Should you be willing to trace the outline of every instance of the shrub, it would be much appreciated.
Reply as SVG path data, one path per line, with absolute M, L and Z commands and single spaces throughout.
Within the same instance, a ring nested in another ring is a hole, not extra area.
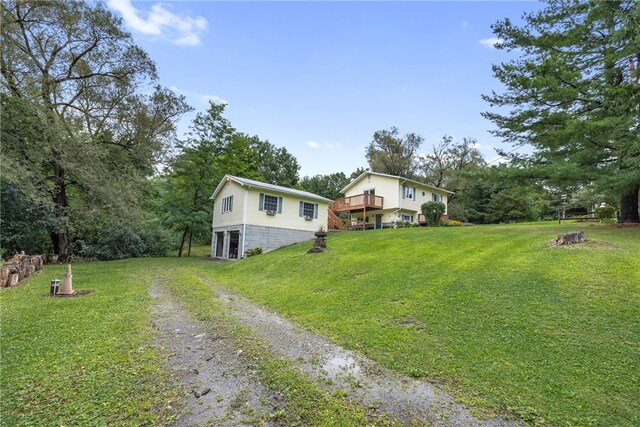
M 255 247 L 257 248 L 250 249 L 245 252 L 245 256 L 248 257 L 249 257 L 261 254 L 263 253 L 263 249 L 260 247 Z
M 419 226 L 419 224 L 415 224 L 407 221 L 398 221 L 395 223 L 395 227 L 398 228 L 409 228 L 413 226 Z
M 425 203 L 421 206 L 421 210 L 427 222 L 427 226 L 437 226 L 440 224 L 442 216 L 446 210 L 446 206 L 441 202 L 432 201 Z
M 601 222 L 608 222 L 614 217 L 616 210 L 617 210 L 615 206 L 609 205 L 599 207 L 595 208 L 595 215 L 600 221 Z
M 72 244 L 72 253 L 81 257 L 96 258 L 100 260 L 115 260 L 135 257 L 164 256 L 170 247 L 171 243 L 171 235 L 165 230 L 152 224 L 136 228 L 126 224 L 117 224 L 113 223 L 102 228 L 99 232 L 97 237 L 91 241 L 78 240 Z
M 444 222 L 443 221 L 442 225 L 450 227 L 455 227 L 462 226 L 464 223 L 462 221 L 454 220 L 449 220 Z

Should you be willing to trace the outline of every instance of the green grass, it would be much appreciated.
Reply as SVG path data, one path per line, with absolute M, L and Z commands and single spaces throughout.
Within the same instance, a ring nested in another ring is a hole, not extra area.
M 158 353 L 153 345 L 148 311 L 151 300 L 146 291 L 152 277 L 150 269 L 161 266 L 160 260 L 127 260 L 118 262 L 81 264 L 73 266 L 74 287 L 78 289 L 93 289 L 94 293 L 80 297 L 66 298 L 48 298 L 50 279 L 64 277 L 64 266 L 50 266 L 18 288 L 1 290 L 0 294 L 1 318 L 0 425 L 135 425 L 168 423 L 172 418 L 167 406 L 176 399 L 175 388 L 171 387 L 166 357 Z M 142 261 L 147 268 L 139 268 Z
M 341 426 L 367 426 L 378 425 L 391 426 L 396 424 L 384 417 L 374 418 L 361 406 L 351 403 L 342 392 L 330 393 L 320 388 L 289 361 L 279 358 L 265 341 L 257 336 L 248 328 L 235 321 L 235 317 L 221 306 L 208 281 L 199 274 L 199 269 L 187 269 L 182 266 L 164 278 L 163 282 L 172 292 L 177 299 L 185 304 L 186 308 L 200 320 L 207 321 L 211 334 L 222 335 L 233 339 L 237 347 L 243 350 L 244 356 L 256 368 L 263 383 L 280 398 L 283 406 L 267 416 L 255 420 L 256 426 L 270 420 L 278 421 L 283 425 Z
M 401 373 L 441 383 L 465 402 L 486 413 L 507 411 L 534 424 L 568 426 L 640 426 L 640 229 L 624 229 L 582 224 L 545 224 L 385 230 L 330 235 L 325 254 L 306 255 L 310 242 L 236 262 L 213 263 L 197 257 L 132 260 L 74 265 L 74 287 L 97 292 L 80 298 L 48 299 L 49 279 L 63 276 L 63 266 L 50 267 L 17 288 L 0 291 L 1 348 L 0 381 L 0 425 L 167 425 L 176 415 L 177 386 L 171 383 L 166 356 L 153 346 L 148 285 L 160 275 L 174 294 L 199 319 L 214 327 L 225 326 L 255 359 L 263 381 L 283 397 L 283 413 L 272 414 L 274 418 L 311 425 L 357 425 L 371 422 L 364 410 L 352 405 L 341 395 L 332 396 L 318 388 L 287 362 L 272 359 L 265 344 L 239 326 L 217 304 L 206 280 L 228 286 L 302 324 Z M 582 228 L 591 242 L 575 247 L 553 248 L 548 244 L 559 232 Z M 193 248 L 199 256 L 209 251 Z
M 73 268 L 75 289 L 93 289 L 95 293 L 75 298 L 52 298 L 48 296 L 50 278 L 64 276 L 64 266 L 50 266 L 20 287 L 0 291 L 2 345 L 0 349 L 0 425 L 4 426 L 169 425 L 174 421 L 181 405 L 179 385 L 171 380 L 167 354 L 162 354 L 153 343 L 152 320 L 150 314 L 151 299 L 147 291 L 153 280 L 160 280 L 191 313 L 215 334 L 223 333 L 232 338 L 258 371 L 262 380 L 278 397 L 282 407 L 272 413 L 255 417 L 256 426 L 273 419 L 283 425 L 352 426 L 393 425 L 390 420 L 372 418 L 366 409 L 350 402 L 343 393 L 333 394 L 320 388 L 289 361 L 277 358 L 267 344 L 234 320 L 234 316 L 220 305 L 210 286 L 200 275 L 201 270 L 215 264 L 196 258 L 175 258 L 141 259 L 102 263 L 75 264 Z
M 358 350 L 391 369 L 410 375 L 444 383 L 464 401 L 486 410 L 508 411 L 536 424 L 571 425 L 640 425 L 640 230 L 576 224 L 533 224 L 452 228 L 384 230 L 373 232 L 336 234 L 329 237 L 327 254 L 305 255 L 308 243 L 237 262 L 207 268 L 217 282 L 231 287 L 347 347 Z M 571 248 L 552 248 L 548 244 L 557 233 L 582 227 L 592 242 Z

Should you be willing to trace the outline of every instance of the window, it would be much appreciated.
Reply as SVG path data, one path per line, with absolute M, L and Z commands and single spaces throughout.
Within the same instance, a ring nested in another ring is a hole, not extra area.
M 318 218 L 318 205 L 316 204 L 300 201 L 299 210 L 299 216 L 307 218 Z
M 415 187 L 403 186 L 403 197 L 404 199 L 408 199 L 415 200 L 415 196 L 416 192 Z
M 413 222 L 413 216 L 409 215 L 406 215 L 402 214 L 401 217 L 404 222 Z
M 264 202 L 263 209 L 269 211 L 277 211 L 278 209 L 278 198 L 274 196 L 269 195 L 265 195 L 264 198 Z
M 267 211 L 267 213 L 282 213 L 282 207 L 283 201 L 282 197 L 273 196 L 261 193 L 260 196 L 259 206 L 259 210 L 263 211 Z
M 437 201 L 435 202 L 442 201 L 442 196 L 438 195 L 434 193 L 432 195 L 432 201 Z
M 222 214 L 227 213 L 232 211 L 233 209 L 233 195 L 232 195 L 222 199 Z

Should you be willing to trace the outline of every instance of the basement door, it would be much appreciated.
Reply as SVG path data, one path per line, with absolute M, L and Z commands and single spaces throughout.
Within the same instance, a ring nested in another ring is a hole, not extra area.
M 237 259 L 238 257 L 239 243 L 239 231 L 231 231 L 229 234 L 229 247 L 228 258 L 231 259 Z
M 216 242 L 215 257 L 221 258 L 223 257 L 224 239 L 224 232 L 216 232 Z

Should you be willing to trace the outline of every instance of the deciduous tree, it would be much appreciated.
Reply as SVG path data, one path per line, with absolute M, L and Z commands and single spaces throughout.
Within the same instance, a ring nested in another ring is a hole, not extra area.
M 373 138 L 367 148 L 366 155 L 371 171 L 405 177 L 412 178 L 416 170 L 417 164 L 416 160 L 417 152 L 424 139 L 419 135 L 414 133 L 409 133 L 402 137 L 397 127 L 393 127 L 388 130 L 381 130 L 374 133 Z
M 334 200 L 342 196 L 341 191 L 350 181 L 342 171 L 327 175 L 316 175 L 312 177 L 304 177 L 300 182 L 300 187 L 306 191 Z
M 113 16 L 101 3 L 93 4 L 72 0 L 64 2 L 22 1 L 3 1 L 0 64 L 2 92 L 12 98 L 17 99 L 35 113 L 43 131 L 38 139 L 15 139 L 16 144 L 3 145 L 3 154 L 10 168 L 5 179 L 29 193 L 31 198 L 42 199 L 46 196 L 51 200 L 56 222 L 49 229 L 54 251 L 63 259 L 68 256 L 70 238 L 80 214 L 86 217 L 105 214 L 108 210 L 123 216 L 134 212 L 145 180 L 173 134 L 175 121 L 189 108 L 180 97 L 165 89 L 153 85 L 156 75 L 155 65 L 144 51 L 134 44 L 132 37 L 122 29 L 121 21 Z

